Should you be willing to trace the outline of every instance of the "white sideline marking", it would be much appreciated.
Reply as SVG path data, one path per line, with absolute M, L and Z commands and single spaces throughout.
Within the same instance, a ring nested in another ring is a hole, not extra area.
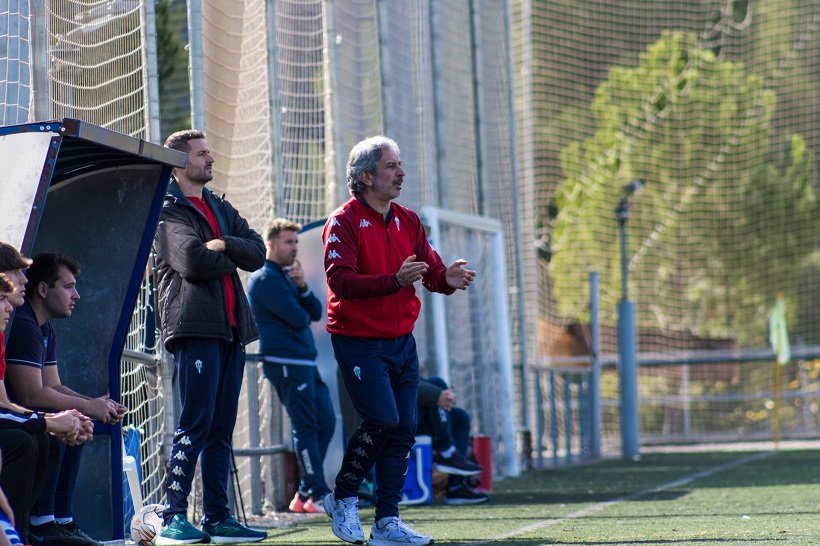
M 776 451 L 768 451 L 741 458 L 679 479 L 656 487 L 647 489 L 597 504 L 571 513 L 565 516 L 542 521 L 485 539 L 462 543 L 458 546 L 473 546 L 506 539 L 516 535 L 532 531 L 568 520 L 584 517 L 618 503 L 635 499 L 645 495 L 684 485 L 698 479 L 710 476 L 716 473 L 733 468 L 740 465 L 766 458 L 776 453 Z

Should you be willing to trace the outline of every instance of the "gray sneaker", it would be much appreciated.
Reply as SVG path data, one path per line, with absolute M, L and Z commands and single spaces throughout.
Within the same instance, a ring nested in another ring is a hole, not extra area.
M 397 517 L 387 517 L 374 522 L 372 526 L 368 546 L 390 546 L 403 545 L 422 546 L 434 543 L 432 536 L 418 533 L 411 528 Z
M 330 492 L 324 499 L 322 506 L 325 512 L 332 520 L 332 529 L 334 534 L 340 539 L 347 542 L 355 544 L 364 544 L 364 534 L 360 522 L 358 512 L 358 497 L 353 496 L 343 499 L 335 499 L 334 493 Z

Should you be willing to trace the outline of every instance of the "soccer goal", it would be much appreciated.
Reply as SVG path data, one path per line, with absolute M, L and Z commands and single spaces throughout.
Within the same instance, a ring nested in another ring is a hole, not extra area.
M 427 358 L 439 375 L 456 388 L 457 404 L 469 411 L 473 419 L 473 432 L 489 435 L 493 441 L 493 459 L 496 463 L 494 472 L 507 477 L 519 476 L 520 472 L 516 448 L 516 429 L 514 407 L 508 288 L 502 227 L 499 221 L 491 218 L 464 214 L 432 207 L 422 207 L 421 218 L 429 230 L 430 241 L 447 265 L 460 258 L 467 260 L 467 267 L 477 271 L 476 280 L 466 292 L 459 291 L 452 295 L 430 294 L 425 313 L 425 331 Z

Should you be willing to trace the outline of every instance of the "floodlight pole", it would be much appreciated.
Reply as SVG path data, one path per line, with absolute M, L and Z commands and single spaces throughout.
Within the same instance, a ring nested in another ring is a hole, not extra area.
M 629 209 L 629 197 L 642 186 L 642 181 L 636 180 L 624 188 L 624 194 L 615 211 L 619 222 L 621 255 L 621 276 L 622 298 L 618 305 L 618 339 L 620 363 L 619 370 L 621 397 L 620 403 L 622 447 L 623 457 L 637 460 L 640 456 L 639 443 L 639 400 L 637 370 L 637 345 L 635 304 L 628 299 L 628 269 L 626 227 Z

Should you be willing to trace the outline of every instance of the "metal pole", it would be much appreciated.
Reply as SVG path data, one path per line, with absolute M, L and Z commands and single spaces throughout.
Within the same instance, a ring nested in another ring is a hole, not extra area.
M 246 361 L 245 371 L 246 389 L 248 396 L 248 431 L 250 448 L 260 447 L 261 442 L 260 427 L 260 410 L 258 396 L 258 370 L 256 360 Z M 256 456 L 250 456 L 251 508 L 252 514 L 260 515 L 263 513 L 262 500 L 263 493 L 261 477 L 262 473 L 260 457 Z M 237 478 L 237 487 L 241 500 L 241 492 Z M 232 448 L 232 457 L 235 452 Z
M 552 461 L 554 466 L 557 466 L 558 462 L 559 436 L 556 397 L 555 374 L 554 370 L 549 370 L 549 385 L 550 407 L 550 435 L 552 451 Z
M 569 373 L 563 373 L 561 376 L 563 383 L 564 415 L 565 441 L 566 452 L 565 455 L 565 462 L 569 463 L 572 459 L 572 440 L 573 414 L 571 384 L 572 379 Z
M 146 131 L 145 140 L 158 144 L 162 143 L 160 118 L 158 67 L 156 43 L 156 20 L 153 1 L 140 3 L 143 21 L 141 27 L 144 44 L 143 53 L 143 71 L 145 76 L 144 97 L 146 113 Z
M 626 226 L 628 215 L 628 202 L 625 197 L 619 206 L 618 212 L 619 228 L 621 255 L 621 285 L 622 301 L 629 301 L 628 288 L 628 268 L 627 249 Z
M 530 373 L 529 360 L 527 306 L 526 289 L 524 275 L 525 268 L 524 257 L 524 236 L 522 232 L 521 219 L 520 174 L 517 158 L 520 152 L 518 145 L 515 100 L 515 90 L 514 67 L 512 36 L 512 19 L 510 1 L 506 0 L 505 27 L 507 48 L 508 108 L 509 112 L 510 144 L 513 152 L 511 164 L 514 238 L 515 243 L 516 283 L 519 314 L 520 353 L 522 364 L 521 399 L 523 426 L 525 430 L 531 430 L 531 424 L 528 398 Z M 532 155 L 527 151 L 525 155 L 525 165 Z M 526 66 L 526 70 L 531 70 L 531 64 Z
M 535 443 L 537 450 L 537 462 L 538 468 L 544 468 L 543 452 L 544 448 L 543 443 L 543 439 L 545 431 L 544 415 L 543 414 L 544 410 L 543 395 L 541 389 L 541 384 L 540 377 L 541 373 L 540 370 L 535 373 L 535 397 L 537 406 L 536 407 L 536 426 L 537 430 Z
M 599 272 L 590 272 L 590 322 L 591 352 L 591 372 L 589 396 L 590 400 L 590 416 L 591 422 L 590 455 L 594 458 L 599 458 L 601 454 L 601 438 L 600 371 L 601 367 L 599 358 L 600 342 L 599 301 Z
M 621 428 L 623 457 L 636 459 L 640 457 L 639 450 L 639 398 L 637 380 L 637 350 L 635 305 L 628 298 L 628 269 L 626 227 L 628 218 L 629 196 L 641 186 L 641 181 L 633 181 L 632 185 L 625 187 L 625 192 L 616 210 L 620 228 L 621 254 L 621 273 L 622 299 L 618 305 L 618 337 L 620 361 L 619 373 L 621 393 Z
M 478 179 L 476 185 L 476 197 L 479 215 L 488 216 L 485 186 L 488 178 L 483 158 L 488 152 L 484 148 L 484 140 L 483 135 L 484 127 L 482 114 L 486 106 L 481 83 L 482 76 L 481 55 L 481 39 L 478 33 L 481 15 L 477 5 L 478 0 L 472 0 L 468 2 L 470 37 L 470 47 L 471 51 L 473 107 L 476 171 Z
M 203 33 L 202 24 L 202 0 L 187 0 L 189 55 L 189 83 L 191 95 L 191 128 L 206 131 L 204 81 L 204 61 L 202 37 Z
M 269 89 L 273 129 L 272 133 L 273 137 L 275 182 L 275 187 L 272 193 L 272 209 L 278 217 L 283 217 L 285 213 L 284 206 L 284 172 L 282 154 L 282 143 L 281 102 L 279 90 L 279 72 L 278 55 L 277 26 L 275 2 L 269 1 L 267 5 L 268 53 Z
M 633 302 L 621 301 L 618 305 L 619 320 L 618 325 L 618 336 L 620 360 L 621 418 L 622 451 L 625 458 L 639 459 L 639 404 L 637 382 L 637 347 L 635 333 L 635 306 Z
M 441 66 L 440 37 L 439 18 L 435 0 L 429 0 L 430 23 L 431 33 L 430 46 L 432 59 L 433 77 L 433 100 L 435 124 L 436 158 L 436 164 L 438 184 L 437 190 L 439 202 L 435 205 L 442 208 L 448 208 L 447 188 L 447 178 L 445 164 L 446 159 L 444 113 Z
M 390 19 L 387 9 L 388 2 L 384 0 L 377 0 L 376 11 L 376 22 L 379 41 L 378 46 L 378 57 L 380 76 L 382 128 L 383 134 L 390 135 L 392 130 L 390 122 L 390 115 L 392 111 L 391 90 L 391 75 L 389 41 L 390 29 L 389 23 Z
M 324 63 L 326 87 L 325 96 L 326 112 L 326 143 L 328 167 L 328 174 L 327 187 L 325 194 L 325 213 L 329 214 L 340 203 L 346 201 L 349 196 L 346 184 L 346 153 L 344 149 L 343 127 L 341 111 L 341 85 L 339 71 L 339 47 L 342 37 L 336 33 L 334 0 L 325 0 L 323 4 L 324 10 L 326 55 Z M 332 173 L 336 171 L 334 178 Z
M 47 48 L 47 26 L 45 0 L 33 0 L 31 4 L 32 14 L 31 18 L 32 22 L 31 34 L 32 46 L 32 86 L 33 116 L 29 121 L 46 121 L 51 119 L 49 72 L 51 65 L 48 59 Z

